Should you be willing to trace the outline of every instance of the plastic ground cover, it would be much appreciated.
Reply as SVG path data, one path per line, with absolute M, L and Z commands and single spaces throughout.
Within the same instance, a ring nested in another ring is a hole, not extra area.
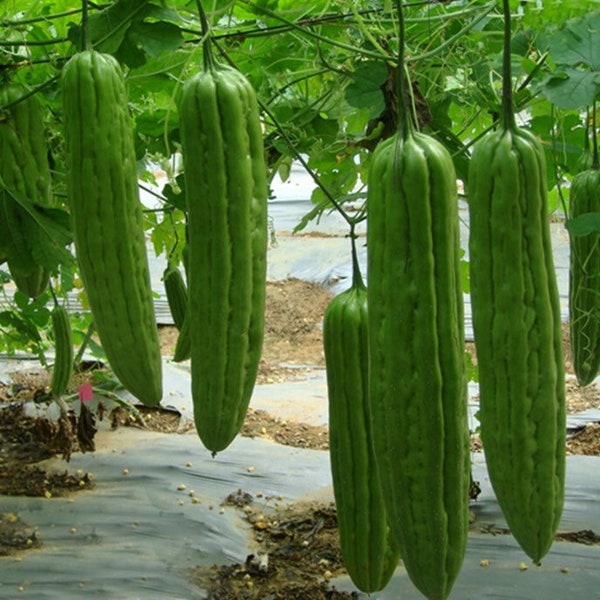
M 125 428 L 97 436 L 101 446 L 94 454 L 74 454 L 68 469 L 93 473 L 97 488 L 64 498 L 2 497 L 2 511 L 15 513 L 40 532 L 43 547 L 0 560 L 0 598 L 187 599 L 204 598 L 206 593 L 189 581 L 185 571 L 200 565 L 243 563 L 253 549 L 248 525 L 237 507 L 220 506 L 228 495 L 241 489 L 268 502 L 284 504 L 306 499 L 333 500 L 327 452 L 285 447 L 260 438 L 237 438 L 231 447 L 213 459 L 200 444 L 194 432 L 183 434 L 160 434 Z M 487 533 L 481 531 L 500 531 L 506 526 L 487 479 L 483 456 L 475 453 L 473 472 L 483 491 L 471 508 L 477 517 L 471 531 L 464 566 L 450 598 L 455 599 L 474 599 L 595 598 L 600 584 L 600 547 L 557 540 L 539 568 L 532 565 L 510 535 Z M 594 457 L 568 457 L 566 503 L 560 531 L 600 530 L 600 461 Z M 370 598 L 417 600 L 419 596 L 400 565 L 386 589 Z M 355 591 L 348 577 L 331 581 L 340 590 Z M 529 567 L 520 571 L 521 562 Z

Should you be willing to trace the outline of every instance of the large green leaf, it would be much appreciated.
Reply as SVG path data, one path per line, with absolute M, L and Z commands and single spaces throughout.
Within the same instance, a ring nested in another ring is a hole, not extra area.
M 589 13 L 598 8 L 599 3 L 598 0 L 547 0 L 544 2 L 537 0 L 510 0 L 514 11 L 518 11 L 521 15 L 520 19 L 526 27 L 532 27 L 539 30 L 541 24 L 547 25 L 564 23 L 566 19 Z
M 181 31 L 176 25 L 166 22 L 134 22 L 128 32 L 128 36 L 132 42 L 143 50 L 148 57 L 157 57 L 164 53 L 170 52 L 180 47 L 183 42 Z
M 588 213 L 582 214 L 574 218 L 570 219 L 566 222 L 566 226 L 570 233 L 572 235 L 576 237 L 589 235 L 593 233 L 600 233 L 600 212 L 595 212 L 593 213 Z
M 557 66 L 556 70 L 545 79 L 542 85 L 542 90 L 548 100 L 561 109 L 579 109 L 591 106 L 600 95 L 600 10 L 575 19 L 567 21 L 563 27 L 552 33 L 548 43 L 548 48 L 554 62 Z
M 90 14 L 87 26 L 90 43 L 99 51 L 113 54 L 117 52 L 124 39 L 133 19 L 143 13 L 149 0 L 119 0 L 100 12 Z M 81 50 L 81 24 L 71 28 L 69 35 L 70 40 Z
M 350 106 L 357 108 L 368 108 L 372 116 L 377 116 L 384 110 L 385 106 L 384 97 L 382 91 L 382 86 L 386 81 L 388 74 L 388 68 L 383 62 L 375 61 L 367 61 L 358 65 L 358 67 L 351 75 L 351 83 L 346 87 L 345 94 L 346 100 Z
M 62 209 L 41 207 L 32 203 L 22 194 L 13 189 L 11 192 L 5 191 L 8 197 L 8 201 L 14 201 L 19 205 L 21 234 L 18 238 L 26 240 L 26 254 L 18 247 L 9 247 L 8 256 L 19 255 L 14 258 L 25 260 L 25 266 L 33 259 L 35 265 L 43 266 L 49 270 L 54 270 L 59 264 L 71 264 L 75 259 L 67 247 L 71 244 L 73 240 L 69 225 L 69 214 Z
M 178 48 L 183 42 L 181 29 L 171 21 L 178 22 L 179 18 L 176 12 L 154 4 L 149 0 L 119 0 L 101 11 L 90 14 L 88 21 L 88 34 L 90 42 L 99 51 L 115 55 L 122 62 L 132 68 L 140 67 L 150 57 L 155 57 Z M 81 49 L 81 25 L 71 27 L 69 38 L 77 47 Z
M 564 110 L 577 109 L 581 109 L 592 105 L 597 98 L 600 90 L 600 73 L 596 72 L 588 72 L 572 68 L 566 68 L 555 73 L 545 81 L 543 88 L 544 93 L 547 99 L 559 108 Z
M 185 188 L 185 179 L 182 173 L 175 178 L 176 185 L 178 189 L 174 189 L 173 181 L 166 183 L 161 192 L 167 202 L 184 213 L 187 211 Z
M 555 62 L 560 65 L 576 66 L 582 64 L 597 72 L 600 71 L 600 10 L 584 16 L 567 21 L 562 28 L 558 29 L 551 37 L 549 47 L 550 52 Z

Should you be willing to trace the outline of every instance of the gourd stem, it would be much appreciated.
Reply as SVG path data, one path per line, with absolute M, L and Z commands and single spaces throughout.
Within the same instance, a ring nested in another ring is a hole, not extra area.
M 77 370 L 79 370 L 79 366 L 83 360 L 83 357 L 91 339 L 96 330 L 94 321 L 91 321 L 85 334 L 83 340 L 79 349 L 74 358 L 74 365 Z
M 209 70 L 214 68 L 215 64 L 212 49 L 210 34 L 210 29 L 207 17 L 201 2 L 201 0 L 196 0 L 197 7 L 200 19 L 201 25 L 204 69 Z
M 352 253 L 352 287 L 357 289 L 364 288 L 365 286 L 362 276 L 358 259 L 356 244 L 356 240 L 357 236 L 355 232 L 355 225 L 353 222 L 350 227 L 350 233 Z
M 173 233 L 174 234 L 175 242 L 169 253 L 167 257 L 167 262 L 169 267 L 174 264 L 173 257 L 176 249 L 180 241 L 176 226 L 174 217 L 173 213 L 174 211 L 170 209 L 166 209 L 166 214 L 168 214 Z
M 502 86 L 501 127 L 507 130 L 516 128 L 516 126 L 513 103 L 512 78 L 511 67 L 511 16 L 509 0 L 503 0 L 504 32 Z
M 82 0 L 82 19 L 81 24 L 82 46 L 83 50 L 90 50 L 91 46 L 89 38 L 88 21 L 88 0 Z
M 396 71 L 396 82 L 397 104 L 397 130 L 400 138 L 405 138 L 411 130 L 411 122 L 409 116 L 409 111 L 407 105 L 407 88 L 405 76 L 405 26 L 403 9 L 401 0 L 396 0 L 396 6 L 398 18 L 398 51 Z
M 53 286 L 51 282 L 50 282 L 48 287 L 52 297 L 54 306 L 58 306 L 59 304 L 58 298 L 57 297 Z
M 583 143 L 584 149 L 584 153 L 588 153 L 591 152 L 590 143 L 590 137 L 591 121 L 592 117 L 591 116 L 589 106 L 586 110 L 585 126 L 585 130 Z
M 592 128 L 592 169 L 596 170 L 600 169 L 600 160 L 599 156 L 597 135 L 596 118 L 596 104 L 595 101 L 592 107 L 592 113 L 591 117 L 592 123 L 591 130 Z

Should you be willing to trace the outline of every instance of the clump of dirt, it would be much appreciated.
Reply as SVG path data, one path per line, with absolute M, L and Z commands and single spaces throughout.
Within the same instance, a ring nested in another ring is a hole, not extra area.
M 249 408 L 241 433 L 245 437 L 262 437 L 272 440 L 277 443 L 294 447 L 327 450 L 329 446 L 328 428 L 324 426 L 317 426 L 289 421 L 274 417 L 264 410 Z
M 49 472 L 38 464 L 42 460 L 58 455 L 68 459 L 74 448 L 84 451 L 93 450 L 89 445 L 94 433 L 93 420 L 88 422 L 89 417 L 76 419 L 73 414 L 55 421 L 44 418 L 36 418 L 25 416 L 22 403 L 12 403 L 0 410 L 0 494 L 21 496 L 60 496 L 72 491 L 90 489 L 94 485 L 91 477 L 88 473 Z
M 600 536 L 591 530 L 581 530 L 579 531 L 558 533 L 554 538 L 558 540 L 589 545 L 600 545 Z
M 0 423 L 0 463 L 9 458 L 23 462 L 33 463 L 58 454 L 68 461 L 73 450 L 84 452 L 95 450 L 94 437 L 96 430 L 96 418 L 86 406 L 82 404 L 78 414 L 71 410 L 66 410 L 56 421 L 46 417 L 29 416 L 25 414 L 24 404 L 13 402 L 2 408 Z
M 600 456 L 600 423 L 589 423 L 586 427 L 570 436 L 567 441 L 567 454 L 574 455 Z
M 112 430 L 121 427 L 137 427 L 161 433 L 184 433 L 191 430 L 194 426 L 193 422 L 176 410 L 162 407 L 148 407 L 142 406 L 136 407 L 135 413 L 126 407 L 118 406 L 111 411 L 110 416 Z
M 600 409 L 600 389 L 594 384 L 582 387 L 578 385 L 574 377 L 566 382 L 566 396 L 567 410 L 568 414 L 576 414 L 592 408 Z
M 81 472 L 71 473 L 67 471 L 59 472 L 51 472 L 38 465 L 20 464 L 15 464 L 8 467 L 0 465 L 0 494 L 4 495 L 19 496 L 42 497 L 48 498 L 65 496 L 72 492 L 93 488 L 95 484 L 91 474 Z
M 39 534 L 37 530 L 32 528 L 27 524 L 15 513 L 5 513 L 0 515 L 0 556 L 10 556 L 22 551 L 41 547 L 42 543 Z
M 577 531 L 573 531 L 557 532 L 554 537 L 555 541 L 583 544 L 586 545 L 600 545 L 600 535 L 596 534 L 593 530 L 579 530 Z M 511 533 L 510 529 L 503 527 L 499 527 L 492 523 L 488 523 L 479 527 L 478 529 L 480 533 L 487 534 L 494 536 L 503 535 L 510 535 Z
M 331 600 L 355 598 L 356 594 L 338 591 L 329 584 L 331 578 L 345 572 L 340 552 L 336 510 L 334 504 L 314 503 L 300 503 L 279 507 L 263 502 L 259 503 L 248 493 L 239 490 L 226 499 L 225 503 L 238 507 L 249 525 L 256 549 L 248 556 L 243 564 L 219 565 L 194 568 L 189 577 L 208 593 L 207 599 L 216 600 L 261 600 L 265 598 L 284 600 L 299 598 L 314 600 Z

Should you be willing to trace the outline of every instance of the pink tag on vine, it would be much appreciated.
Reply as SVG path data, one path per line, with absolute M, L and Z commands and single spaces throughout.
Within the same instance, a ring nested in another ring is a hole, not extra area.
M 79 386 L 78 391 L 80 400 L 83 404 L 92 400 L 94 395 L 92 386 L 90 382 L 86 382 Z

